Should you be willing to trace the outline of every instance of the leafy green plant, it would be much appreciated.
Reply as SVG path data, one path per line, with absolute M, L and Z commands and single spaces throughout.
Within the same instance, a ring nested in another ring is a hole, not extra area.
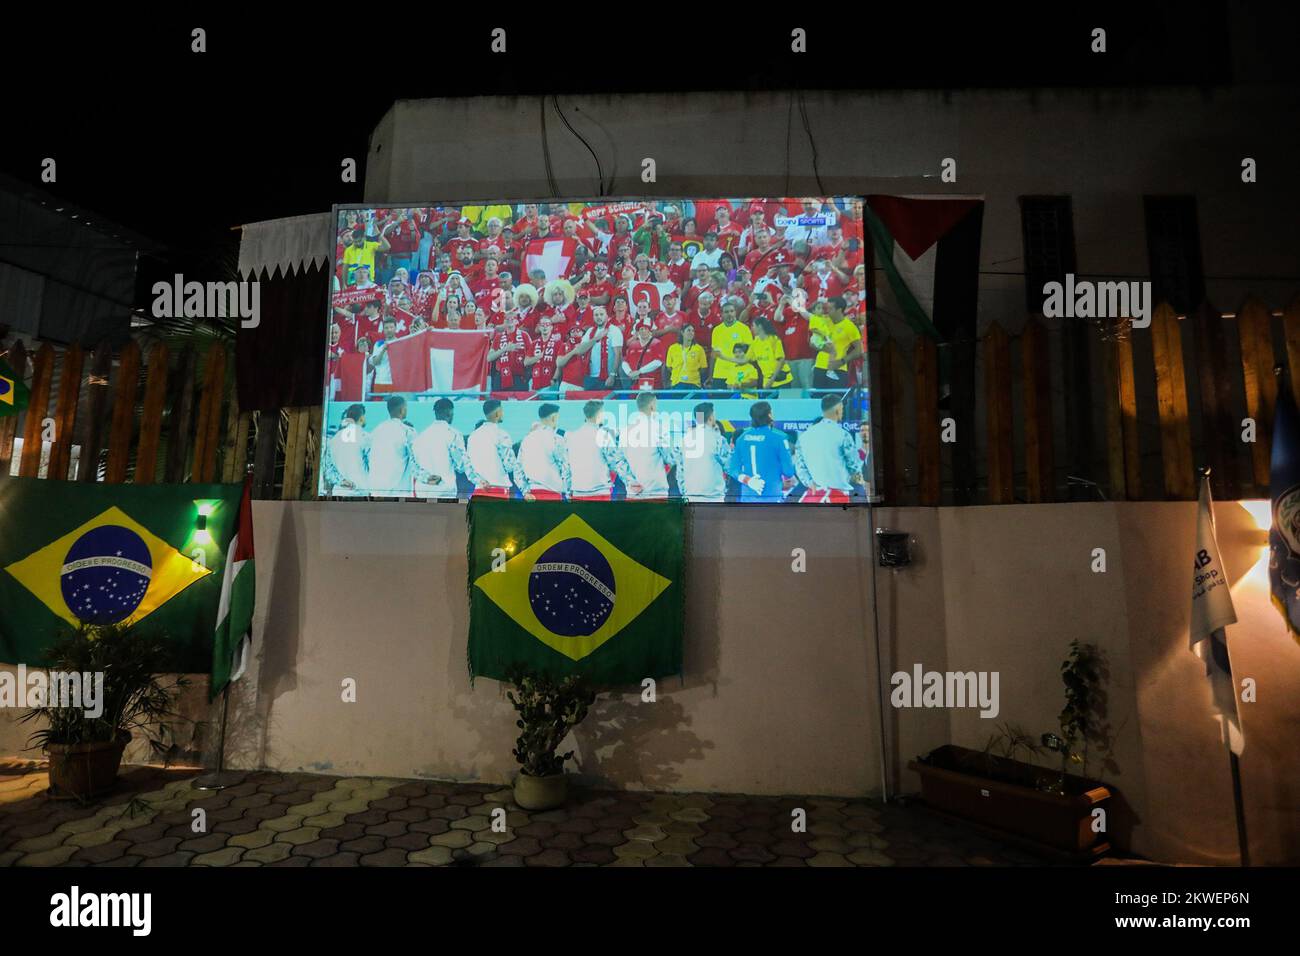
M 1060 755 L 1061 761 L 1059 779 L 1054 788 L 1063 792 L 1069 766 L 1077 763 L 1086 775 L 1089 744 L 1104 742 L 1106 735 L 1103 722 L 1106 702 L 1106 675 L 1104 657 L 1095 645 L 1082 643 L 1076 639 L 1070 643 L 1070 652 L 1061 665 L 1060 671 L 1065 690 L 1065 705 L 1057 718 L 1061 735 L 1047 733 L 1042 736 L 1043 747 Z
M 549 776 L 562 772 L 564 763 L 573 756 L 573 750 L 560 754 L 556 752 L 568 732 L 584 719 L 596 696 L 576 674 L 560 679 L 516 669 L 509 677 L 514 689 L 506 694 L 520 716 L 516 724 L 522 731 L 512 752 L 525 774 L 538 777 Z
M 91 717 L 79 706 L 61 706 L 54 699 L 29 710 L 19 720 L 44 722 L 46 726 L 30 734 L 29 746 L 42 747 L 51 744 L 77 744 L 112 741 L 120 734 L 142 731 L 166 718 L 178 716 L 171 710 L 175 694 L 190 683 L 182 676 L 159 678 L 172 657 L 163 639 L 142 632 L 132 624 L 84 625 L 69 630 L 47 652 L 51 671 L 103 674 L 102 711 L 98 717 Z

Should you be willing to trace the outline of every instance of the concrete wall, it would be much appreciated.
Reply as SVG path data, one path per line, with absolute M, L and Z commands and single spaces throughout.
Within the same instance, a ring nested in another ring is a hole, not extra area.
M 1079 275 L 1146 278 L 1149 274 L 1142 195 L 1195 194 L 1209 296 L 1222 309 L 1233 310 L 1250 291 L 1281 308 L 1296 290 L 1296 250 L 1290 226 L 1300 217 L 1300 185 L 1286 173 L 1300 145 L 1300 128 L 1287 120 L 1300 110 L 1300 95 L 1293 89 L 1243 85 L 1228 90 L 865 92 L 807 92 L 804 99 L 817 151 L 817 171 L 808 138 L 787 92 L 561 97 L 564 113 L 601 158 L 609 195 L 655 196 L 928 193 L 983 195 L 986 201 L 981 254 L 980 322 L 997 318 L 1015 332 L 1025 316 L 1019 196 L 1038 194 L 1071 194 Z M 533 96 L 398 101 L 372 135 L 367 164 L 367 202 L 539 198 L 553 195 L 546 176 L 539 103 Z M 548 111 L 547 140 L 559 196 L 584 197 L 600 193 L 592 154 Z M 1248 155 L 1259 162 L 1259 183 L 1242 184 L 1240 161 Z M 957 160 L 957 183 L 938 180 L 943 158 Z M 657 182 L 642 183 L 640 165 L 647 156 L 656 160 Z
M 906 761 L 948 741 L 979 748 L 1004 720 L 1035 734 L 1055 728 L 1063 697 L 1057 669 L 1073 638 L 1096 642 L 1109 660 L 1109 709 L 1114 745 L 1110 760 L 1090 767 L 1123 795 L 1112 829 L 1136 851 L 1157 859 L 1230 863 L 1236 856 L 1227 762 L 1200 662 L 1187 648 L 1188 570 L 1194 515 L 1192 503 L 1127 503 L 877 510 L 876 524 L 913 533 L 918 561 L 909 570 L 877 572 L 879 622 L 886 674 L 913 669 L 999 671 L 1001 700 L 997 719 L 981 719 L 971 710 L 888 708 L 886 723 L 895 790 L 916 791 Z M 233 766 L 506 782 L 513 772 L 513 711 L 494 680 L 467 681 L 464 508 L 452 505 L 257 502 L 258 605 L 255 663 L 233 698 L 227 751 Z M 573 742 L 578 770 L 589 781 L 622 788 L 853 795 L 880 793 L 881 776 L 870 579 L 866 575 L 867 511 L 693 508 L 684 678 L 661 681 L 657 703 L 641 703 L 638 694 L 604 696 Z M 1300 719 L 1300 653 L 1268 601 L 1260 530 L 1240 504 L 1227 501 L 1216 508 L 1225 565 L 1232 571 L 1239 622 L 1229 632 L 1238 677 L 1258 680 L 1258 703 L 1241 705 L 1248 743 L 1241 763 L 1254 862 L 1300 862 L 1300 759 L 1293 736 Z M 0 716 L 0 753 L 17 753 L 28 730 Z M 1106 573 L 1091 572 L 1092 548 L 1106 549 Z M 807 550 L 806 574 L 791 571 L 793 548 Z M 341 702 L 343 679 L 356 680 L 357 702 Z

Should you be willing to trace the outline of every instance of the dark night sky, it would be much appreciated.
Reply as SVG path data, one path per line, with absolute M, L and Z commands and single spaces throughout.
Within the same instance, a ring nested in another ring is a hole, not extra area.
M 234 243 L 230 225 L 326 209 L 331 203 L 360 201 L 362 188 L 338 181 L 341 156 L 364 157 L 370 131 L 395 98 L 504 93 L 557 93 L 677 89 L 1094 86 L 1182 83 L 1213 87 L 1233 80 L 1223 41 L 1230 17 L 1223 3 L 1201 8 L 1128 3 L 1052 13 L 1011 3 L 953 15 L 928 5 L 923 13 L 808 18 L 736 15 L 734 26 L 715 26 L 688 12 L 676 23 L 652 14 L 649 27 L 608 19 L 595 31 L 586 10 L 549 27 L 503 14 L 471 20 L 430 8 L 428 23 L 396 19 L 382 3 L 349 21 L 325 11 L 288 20 L 169 12 L 159 17 L 123 8 L 115 18 L 53 18 L 25 29 L 26 47 L 10 55 L 7 91 L 7 124 L 0 170 L 37 187 L 42 157 L 56 157 L 59 181 L 44 190 L 137 231 L 167 248 L 165 266 L 201 267 Z M 1099 24 L 1108 28 L 1109 56 L 1100 59 L 1088 51 L 1089 30 Z M 809 30 L 810 53 L 799 57 L 789 52 L 789 29 L 795 25 Z M 509 30 L 509 52 L 501 57 L 488 54 L 489 32 L 496 25 Z M 189 31 L 196 25 L 208 29 L 208 53 L 191 54 Z M 596 56 L 610 68 L 590 66 Z

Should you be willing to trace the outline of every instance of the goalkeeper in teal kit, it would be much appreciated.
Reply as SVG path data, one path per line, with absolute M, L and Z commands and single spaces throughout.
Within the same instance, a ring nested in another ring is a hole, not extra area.
M 764 401 L 755 403 L 750 410 L 752 426 L 744 431 L 736 441 L 728 471 L 741 485 L 741 502 L 781 502 L 793 484 L 796 473 L 784 431 L 772 426 L 772 413 L 770 404 Z

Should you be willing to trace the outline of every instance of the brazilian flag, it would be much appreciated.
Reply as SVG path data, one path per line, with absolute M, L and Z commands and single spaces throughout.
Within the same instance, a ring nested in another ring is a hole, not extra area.
M 29 389 L 11 367 L 0 357 L 0 418 L 17 414 L 27 407 L 29 399 Z
M 60 635 L 81 624 L 132 624 L 167 641 L 175 652 L 170 671 L 203 674 L 211 669 L 216 611 L 221 588 L 224 553 L 239 508 L 241 484 L 147 485 L 107 484 L 10 477 L 0 482 L 0 661 L 49 666 L 45 652 Z
M 506 679 L 514 667 L 558 677 L 579 673 L 596 685 L 629 684 L 680 673 L 683 623 L 684 506 L 680 501 L 644 502 L 567 502 L 472 499 L 468 510 L 470 625 L 468 656 L 470 675 Z

